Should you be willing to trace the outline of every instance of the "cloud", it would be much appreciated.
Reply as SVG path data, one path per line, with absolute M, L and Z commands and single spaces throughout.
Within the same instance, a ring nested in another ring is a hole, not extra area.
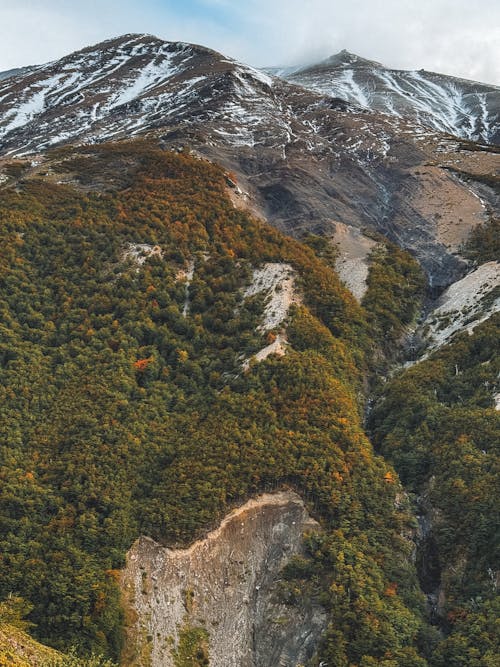
M 245 56 L 257 64 L 294 64 L 326 57 L 344 48 L 396 68 L 422 68 L 500 83 L 500 3 L 496 0 L 421 0 L 352 0 L 348 1 L 330 0 L 249 0 L 238 4 L 221 0 L 212 0 L 218 4 L 224 4 L 259 36 L 258 43 L 249 40 L 242 47 Z
M 210 3 L 203 9 L 203 0 L 141 0 L 70 0 L 0 0 L 0 72 L 16 67 L 42 63 L 59 58 L 73 51 L 112 37 L 127 33 L 152 33 L 167 40 L 196 42 L 232 54 L 238 54 L 239 47 L 245 39 L 226 26 L 220 14 L 215 14 Z
M 500 3 L 496 0 L 424 0 L 323 0 L 141 0 L 71 0 L 2 0 L 0 8 L 0 70 L 57 58 L 73 50 L 125 32 L 151 32 L 165 39 L 197 42 L 258 66 L 306 63 L 323 58 L 344 48 L 392 67 L 414 69 L 423 68 L 500 84 Z

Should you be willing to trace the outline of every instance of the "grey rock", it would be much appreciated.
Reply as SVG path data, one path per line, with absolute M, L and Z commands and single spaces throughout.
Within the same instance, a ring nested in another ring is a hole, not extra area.
M 210 664 L 220 667 L 292 667 L 305 663 L 314 653 L 327 622 L 324 609 L 314 600 L 304 601 L 299 605 L 284 604 L 278 593 L 280 572 L 293 555 L 303 553 L 303 532 L 320 529 L 318 524 L 310 518 L 301 499 L 292 491 L 261 495 L 229 514 L 216 530 L 186 549 L 169 549 L 144 536 L 134 544 L 127 557 L 127 564 L 122 576 L 122 584 L 130 618 L 136 619 L 129 627 L 125 663 L 132 665 L 170 666 L 183 628 L 204 628 L 208 634 Z M 145 658 L 144 647 L 148 637 L 149 649 Z

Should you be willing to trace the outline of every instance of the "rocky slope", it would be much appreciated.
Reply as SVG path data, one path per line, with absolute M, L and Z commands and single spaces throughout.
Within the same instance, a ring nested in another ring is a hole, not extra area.
M 449 133 L 465 139 L 495 144 L 500 144 L 500 87 L 493 86 L 423 70 L 413 71 L 394 70 L 344 50 L 320 62 L 306 67 L 285 69 L 271 68 L 268 71 L 283 77 L 290 81 L 320 93 L 337 97 L 364 108 L 382 112 L 398 117 L 407 117 L 423 127 L 429 127 L 436 131 Z
M 285 605 L 279 598 L 280 571 L 293 555 L 302 553 L 302 533 L 318 529 L 318 524 L 309 517 L 301 499 L 292 492 L 266 494 L 248 502 L 227 516 L 216 530 L 187 549 L 168 549 L 145 537 L 139 539 L 129 552 L 122 580 L 130 618 L 124 665 L 176 666 L 188 638 L 218 667 L 291 667 L 303 663 L 312 656 L 326 623 L 326 615 L 318 604 L 311 602 L 310 607 Z
M 437 303 L 436 307 L 426 318 L 421 327 L 422 336 L 426 342 L 427 353 L 446 344 L 458 333 L 465 331 L 472 332 L 477 325 L 486 320 L 495 313 L 500 311 L 500 262 L 487 262 L 468 274 L 464 278 L 450 286 L 441 296 Z
M 334 236 L 338 224 L 345 225 L 356 235 L 366 229 L 382 233 L 419 257 L 433 287 L 439 290 L 463 275 L 465 267 L 456 250 L 471 228 L 487 217 L 492 193 L 486 186 L 479 200 L 474 192 L 474 183 L 461 181 L 448 170 L 470 162 L 470 147 L 444 138 L 405 119 L 362 109 L 325 93 L 317 93 L 260 72 L 201 46 L 162 41 L 149 35 L 128 35 L 80 51 L 50 64 L 30 68 L 0 83 L 0 156 L 32 154 L 69 142 L 94 142 L 146 134 L 158 135 L 165 147 L 180 149 L 186 146 L 234 171 L 247 204 L 283 231 L 299 237 L 308 230 Z M 495 172 L 500 162 L 496 152 L 480 150 L 474 145 L 475 175 L 482 177 Z M 462 217 L 460 227 L 443 234 L 448 219 L 440 219 L 443 201 L 450 202 L 449 218 Z

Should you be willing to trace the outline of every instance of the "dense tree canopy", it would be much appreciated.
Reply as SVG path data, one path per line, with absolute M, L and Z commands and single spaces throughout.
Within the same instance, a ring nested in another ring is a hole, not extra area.
M 319 656 L 331 665 L 425 666 L 429 651 L 421 599 L 411 560 L 413 523 L 394 468 L 374 453 L 362 427 L 360 395 L 374 337 L 396 339 L 413 316 L 423 284 L 415 262 L 392 247 L 373 258 L 374 271 L 363 310 L 331 270 L 333 255 L 313 240 L 301 245 L 234 208 L 226 194 L 226 180 L 222 169 L 194 157 L 163 151 L 146 141 L 53 151 L 46 165 L 34 170 L 22 163 L 11 166 L 11 179 L 0 191 L 0 424 L 0 599 L 14 592 L 34 607 L 28 617 L 38 638 L 60 649 L 74 645 L 82 655 L 95 651 L 116 659 L 121 649 L 123 620 L 117 578 L 127 550 L 141 533 L 167 544 L 187 543 L 252 493 L 287 485 L 299 491 L 325 530 L 308 542 L 308 558 L 288 568 L 282 592 L 292 604 L 298 594 L 319 596 L 329 611 L 331 622 Z M 417 434 L 408 452 L 412 418 L 425 430 L 435 410 L 454 415 L 453 391 L 467 402 L 474 428 L 459 429 L 459 414 L 437 431 L 440 441 L 459 449 L 479 487 L 456 486 L 453 477 L 442 495 L 471 496 L 471 528 L 479 550 L 486 544 L 478 518 L 490 503 L 483 475 L 491 470 L 477 452 L 476 433 L 494 433 L 480 381 L 446 389 L 450 398 L 435 407 L 434 388 L 393 396 L 390 388 L 372 420 L 377 443 L 393 460 L 408 484 L 421 484 L 439 448 Z M 294 267 L 303 304 L 294 306 L 286 323 L 289 345 L 286 357 L 272 357 L 243 371 L 242 363 L 267 343 L 260 329 L 264 297 L 242 298 L 254 268 L 266 262 L 286 262 Z M 420 371 L 439 381 L 446 364 L 440 360 L 397 381 L 418 384 Z M 400 425 L 386 407 L 399 398 Z M 451 638 L 438 655 L 460 651 Z M 379 286 L 395 298 L 384 305 Z M 195 268 L 191 284 L 185 284 L 190 265 Z

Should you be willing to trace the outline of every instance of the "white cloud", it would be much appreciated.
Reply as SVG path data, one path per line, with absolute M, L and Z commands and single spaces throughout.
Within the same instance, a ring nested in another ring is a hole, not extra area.
M 344 48 L 392 67 L 413 69 L 423 68 L 500 84 L 500 2 L 496 0 L 404 0 L 239 0 L 198 0 L 199 9 L 190 13 L 175 11 L 181 0 L 88 0 L 0 0 L 0 70 L 57 58 L 73 50 L 125 32 L 151 32 L 165 39 L 197 42 L 256 65 L 293 64 L 318 60 Z M 224 21 L 216 20 L 223 14 Z
M 500 84 L 500 3 L 496 0 L 408 0 L 278 0 L 248 0 L 239 5 L 238 12 L 241 20 L 255 27 L 255 34 L 259 35 L 257 49 L 251 43 L 243 45 L 245 56 L 258 64 L 293 64 L 328 56 L 344 48 L 370 59 L 377 60 L 395 68 L 424 68 Z
M 189 16 L 175 11 L 176 2 L 144 0 L 140 3 L 134 0 L 0 0 L 0 71 L 33 64 L 38 64 L 59 58 L 73 51 L 109 38 L 127 33 L 152 33 L 166 40 L 195 42 L 237 56 L 243 42 L 241 37 L 228 30 L 206 15 L 202 18 L 194 13 Z

